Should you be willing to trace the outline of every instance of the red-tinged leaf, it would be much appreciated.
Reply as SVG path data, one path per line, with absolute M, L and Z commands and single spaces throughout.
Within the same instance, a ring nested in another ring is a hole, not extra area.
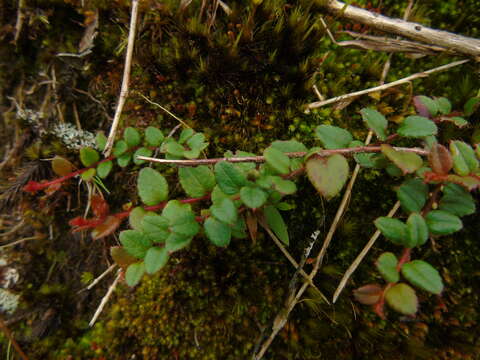
M 110 248 L 110 254 L 115 263 L 121 267 L 123 269 L 125 269 L 131 264 L 138 261 L 139 260 L 127 253 L 125 249 L 121 246 L 115 246 Z
M 258 226 L 258 222 L 257 218 L 254 213 L 250 212 L 252 211 L 247 211 L 246 216 L 246 222 L 249 233 L 252 240 L 254 244 L 256 243 Z
M 472 175 L 468 176 L 448 175 L 446 180 L 453 183 L 460 185 L 464 187 L 468 190 L 471 191 L 480 187 L 480 177 Z
M 412 173 L 419 169 L 423 165 L 423 161 L 421 157 L 415 153 L 395 150 L 394 148 L 387 144 L 382 144 L 381 147 L 382 153 L 398 167 L 402 170 L 403 174 Z
M 381 299 L 383 288 L 378 284 L 368 284 L 353 291 L 355 299 L 359 302 L 365 305 L 373 305 L 377 303 Z
M 438 174 L 445 175 L 449 173 L 453 166 L 453 160 L 451 156 L 450 152 L 446 147 L 442 145 L 437 143 L 432 148 L 428 156 L 429 162 L 431 167 L 434 172 Z
M 349 174 L 349 169 L 347 160 L 341 154 L 335 154 L 328 157 L 312 157 L 308 159 L 306 166 L 307 174 L 310 181 L 321 195 L 323 195 L 327 200 L 332 198 L 338 194 L 344 186 Z
M 104 221 L 104 222 L 94 228 L 92 232 L 92 239 L 95 240 L 105 237 L 111 234 L 119 227 L 121 223 L 121 219 L 118 218 L 114 216 L 108 216 Z
M 101 218 L 107 216 L 109 213 L 109 206 L 108 204 L 102 196 L 98 195 L 93 195 L 91 199 L 91 204 L 92 210 L 94 214 L 97 218 Z
M 56 175 L 60 176 L 64 176 L 70 173 L 74 170 L 74 166 L 71 162 L 64 158 L 60 156 L 55 156 L 52 161 L 52 169 Z
M 429 98 L 425 96 L 416 96 L 413 98 L 413 102 L 417 112 L 420 116 L 426 117 L 430 117 L 431 113 L 428 106 L 427 107 L 427 103 L 433 102 L 434 101 Z

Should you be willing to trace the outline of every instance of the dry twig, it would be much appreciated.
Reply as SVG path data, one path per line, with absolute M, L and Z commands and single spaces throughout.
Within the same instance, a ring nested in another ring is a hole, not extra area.
M 339 284 L 334 294 L 332 302 L 335 303 L 350 277 L 357 268 L 361 262 L 380 235 L 381 233 L 378 229 L 372 236 L 357 257 L 346 271 Z M 400 203 L 398 200 L 390 211 L 387 216 L 392 217 L 400 207 Z
M 132 4 L 130 24 L 127 49 L 125 61 L 125 64 L 120 94 L 116 110 L 107 141 L 104 152 L 105 157 L 109 156 L 112 150 L 117 128 L 120 120 L 120 116 L 128 94 L 129 83 L 133 51 L 135 38 L 137 18 L 138 16 L 138 0 L 132 0 Z
M 104 297 L 102 298 L 101 302 L 91 320 L 89 323 L 89 326 L 92 327 L 103 310 L 108 301 L 116 287 L 118 283 L 121 278 L 122 274 L 120 268 L 117 272 L 117 276 L 113 282 L 112 283 Z
M 444 65 L 422 72 L 416 73 L 407 77 L 382 85 L 354 92 L 325 100 L 325 101 L 314 102 L 307 105 L 307 112 L 311 109 L 317 108 L 333 103 L 345 100 L 354 97 L 366 94 L 377 91 L 379 91 L 405 83 L 409 82 L 413 80 L 421 78 L 426 77 L 431 74 L 436 72 L 445 70 L 453 67 L 461 65 L 469 61 L 470 60 L 460 60 Z

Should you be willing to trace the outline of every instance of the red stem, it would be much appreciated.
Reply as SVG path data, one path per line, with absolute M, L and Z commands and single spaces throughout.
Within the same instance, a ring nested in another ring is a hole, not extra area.
M 404 248 L 402 255 L 397 265 L 397 271 L 400 271 L 403 265 L 408 262 L 410 261 L 411 250 L 413 250 L 410 248 Z

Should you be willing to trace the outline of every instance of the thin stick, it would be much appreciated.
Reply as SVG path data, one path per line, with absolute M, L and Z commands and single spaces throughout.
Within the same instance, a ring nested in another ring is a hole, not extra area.
M 4 321 L 0 316 L 0 327 L 1 329 L 12 344 L 18 354 L 21 358 L 23 360 L 30 360 L 20 347 L 18 343 L 16 341 L 12 333 L 5 323 Z
M 128 94 L 129 83 L 133 51 L 135 38 L 136 26 L 138 14 L 138 0 L 132 0 L 132 4 L 130 24 L 127 49 L 124 70 L 120 94 L 116 110 L 111 128 L 104 151 L 105 158 L 109 156 L 112 150 L 117 128 L 120 120 L 120 116 Z
M 26 6 L 26 0 L 19 0 L 18 4 L 17 15 L 16 23 L 15 27 L 14 44 L 17 44 L 17 42 L 21 33 L 25 17 L 25 13 L 24 13 Z
M 117 276 L 109 288 L 106 294 L 105 295 L 102 299 L 100 304 L 92 318 L 90 322 L 89 321 L 89 326 L 92 327 L 103 310 L 103 309 L 111 296 L 121 278 L 122 274 L 120 268 L 117 272 Z
M 361 23 L 378 30 L 391 33 L 419 41 L 430 44 L 438 45 L 466 55 L 480 56 L 480 40 L 463 36 L 448 32 L 429 28 L 420 24 L 387 17 L 379 14 L 373 13 L 367 10 L 352 6 L 336 0 L 323 1 L 324 5 L 328 11 L 355 22 Z
M 372 236 L 363 249 L 357 257 L 346 271 L 341 280 L 334 294 L 333 299 L 333 303 L 335 303 L 354 271 L 355 271 L 361 262 L 380 235 L 381 233 L 378 229 Z M 387 216 L 392 217 L 400 207 L 400 203 L 398 200 L 390 211 Z
M 254 156 L 230 158 L 225 157 L 223 158 L 198 159 L 188 160 L 177 160 L 163 159 L 141 156 L 137 156 L 137 159 L 166 164 L 172 164 L 184 166 L 194 166 L 210 164 L 215 164 L 222 161 L 234 163 L 251 162 L 261 163 L 265 161 L 265 156 Z M 358 153 L 374 153 L 381 152 L 381 146 L 359 146 L 359 147 L 325 150 L 320 150 L 315 154 L 321 157 L 327 157 L 336 154 L 348 155 Z M 419 148 L 392 147 L 398 151 L 415 153 L 424 156 L 428 155 L 429 151 Z M 305 156 L 308 152 L 292 152 L 284 154 L 291 158 L 300 158 Z
M 457 61 L 444 65 L 422 72 L 417 73 L 409 76 L 405 78 L 398 80 L 382 85 L 358 91 L 332 98 L 322 101 L 314 102 L 307 105 L 307 110 L 321 107 L 326 105 L 362 95 L 377 91 L 385 90 L 385 89 L 409 82 L 415 79 L 426 77 L 431 74 L 436 72 L 445 70 L 465 63 L 471 60 L 463 60 Z
M 153 105 L 158 107 L 177 120 L 178 121 L 184 126 L 188 128 L 191 128 L 188 124 L 171 112 L 167 109 L 161 105 L 149 99 L 141 93 L 137 92 L 138 96 L 139 95 L 145 100 L 149 103 Z
M 267 232 L 275 243 L 280 249 L 285 256 L 295 268 L 295 269 L 299 270 L 300 275 L 302 275 L 306 281 L 308 281 L 311 286 L 316 289 L 322 298 L 326 303 L 330 305 L 330 303 L 326 296 L 322 293 L 309 277 L 309 276 L 300 266 L 296 261 L 285 248 L 281 242 L 271 230 L 267 225 L 266 227 L 263 222 L 259 222 L 262 226 Z
M 92 289 L 95 285 L 99 283 L 103 278 L 116 268 L 117 265 L 116 264 L 112 264 L 111 266 L 95 279 L 85 288 L 79 291 L 79 293 L 83 291 Z
M 19 244 L 30 240 L 35 240 L 43 238 L 41 237 L 43 236 L 35 235 L 37 236 L 32 236 L 23 238 L 7 244 L 1 245 L 0 248 L 1 249 L 8 247 L 14 246 Z

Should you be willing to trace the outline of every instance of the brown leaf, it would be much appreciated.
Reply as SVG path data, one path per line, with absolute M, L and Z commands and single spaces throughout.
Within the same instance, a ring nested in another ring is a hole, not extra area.
M 257 218 L 253 212 L 249 211 L 247 211 L 246 216 L 246 222 L 249 233 L 252 240 L 254 244 L 256 243 L 258 226 L 258 222 Z
M 111 234 L 118 228 L 121 223 L 121 219 L 118 218 L 114 216 L 108 216 L 103 223 L 94 228 L 92 232 L 92 239 L 95 240 L 105 237 Z
M 429 162 L 431 167 L 434 172 L 441 175 L 445 175 L 449 173 L 452 168 L 453 164 L 453 160 L 449 151 L 446 147 L 440 144 L 435 144 L 430 151 L 428 156 Z
M 126 252 L 126 251 L 123 247 L 119 246 L 115 246 L 110 248 L 110 254 L 115 263 L 121 267 L 121 268 L 126 269 L 129 265 L 138 261 L 138 259 L 137 259 Z
M 355 299 L 359 302 L 366 305 L 373 305 L 377 303 L 380 299 L 383 291 L 383 289 L 380 285 L 376 284 L 368 284 L 353 291 Z

